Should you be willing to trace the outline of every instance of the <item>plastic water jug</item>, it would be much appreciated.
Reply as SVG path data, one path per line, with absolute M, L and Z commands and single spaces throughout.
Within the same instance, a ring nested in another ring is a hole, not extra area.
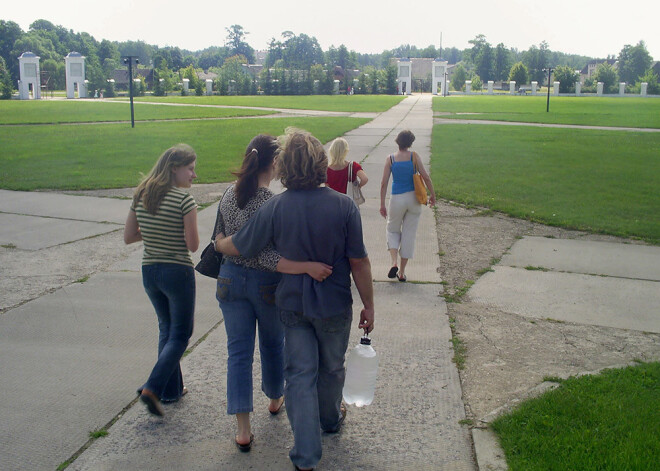
M 378 361 L 379 363 L 378 355 L 371 345 L 371 339 L 366 336 L 361 338 L 360 343 L 351 350 L 346 363 L 346 374 L 343 395 L 344 401 L 348 404 L 354 404 L 359 407 L 371 404 L 373 400 L 377 375 Z

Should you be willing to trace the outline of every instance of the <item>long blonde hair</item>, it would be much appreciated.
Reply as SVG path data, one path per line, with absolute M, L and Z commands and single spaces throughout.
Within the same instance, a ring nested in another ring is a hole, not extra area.
M 192 147 L 186 144 L 178 144 L 164 151 L 150 172 L 146 175 L 138 186 L 133 197 L 133 206 L 137 207 L 138 202 L 142 200 L 143 205 L 148 212 L 152 214 L 156 214 L 162 200 L 167 193 L 174 185 L 174 173 L 171 171 L 176 168 L 188 165 L 195 161 L 197 156 Z
M 334 140 L 331 144 L 328 150 L 329 158 L 329 166 L 338 166 L 344 163 L 349 151 L 349 146 L 347 141 L 343 138 L 339 137 Z
M 324 148 L 320 141 L 307 131 L 290 127 L 285 130 L 285 135 L 280 137 L 281 143 L 278 164 L 278 175 L 282 183 L 286 188 L 296 190 L 307 190 L 315 188 L 326 182 L 328 161 Z

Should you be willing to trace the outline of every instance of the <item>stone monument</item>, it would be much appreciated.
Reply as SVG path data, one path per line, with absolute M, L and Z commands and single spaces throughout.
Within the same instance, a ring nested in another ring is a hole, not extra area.
M 29 51 L 22 54 L 19 58 L 19 98 L 23 100 L 34 99 L 41 99 L 40 86 L 40 72 L 39 61 L 40 57 Z
M 80 53 L 73 51 L 68 54 L 65 58 L 66 91 L 66 95 L 68 99 L 76 98 L 75 93 L 77 88 L 78 94 L 78 98 L 87 98 L 87 87 L 85 79 L 85 57 Z

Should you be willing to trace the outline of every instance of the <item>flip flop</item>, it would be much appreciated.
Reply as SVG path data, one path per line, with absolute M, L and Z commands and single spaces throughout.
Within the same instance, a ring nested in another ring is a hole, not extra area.
M 392 266 L 388 273 L 387 277 L 391 279 L 395 278 L 398 271 L 398 267 L 396 266 Z
M 251 434 L 249 443 L 245 444 L 241 444 L 236 441 L 235 442 L 238 449 L 242 452 L 249 452 L 251 449 L 254 440 L 254 436 L 255 435 Z
M 397 277 L 400 282 L 405 282 L 407 281 L 407 277 L 404 275 L 400 277 L 398 275 Z
M 281 411 L 282 407 L 284 404 L 284 399 L 283 399 L 279 406 L 277 410 L 273 411 L 272 412 L 269 408 L 269 411 L 271 415 L 277 415 Z

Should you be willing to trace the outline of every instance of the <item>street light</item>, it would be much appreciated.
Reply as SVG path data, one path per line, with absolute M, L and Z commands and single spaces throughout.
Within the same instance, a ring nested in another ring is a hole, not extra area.
M 133 93 L 133 77 L 132 68 L 134 63 L 137 67 L 138 62 L 139 64 L 138 56 L 123 56 L 123 63 L 128 65 L 129 77 L 129 92 L 130 100 L 131 116 L 131 120 L 132 128 L 134 128 L 134 116 Z
M 546 68 L 548 69 L 543 69 L 544 73 L 546 70 L 548 73 L 548 79 L 547 88 L 548 86 L 547 95 L 547 103 L 546 112 L 549 112 L 550 92 L 550 87 L 551 73 L 552 73 L 554 69 L 552 68 Z

